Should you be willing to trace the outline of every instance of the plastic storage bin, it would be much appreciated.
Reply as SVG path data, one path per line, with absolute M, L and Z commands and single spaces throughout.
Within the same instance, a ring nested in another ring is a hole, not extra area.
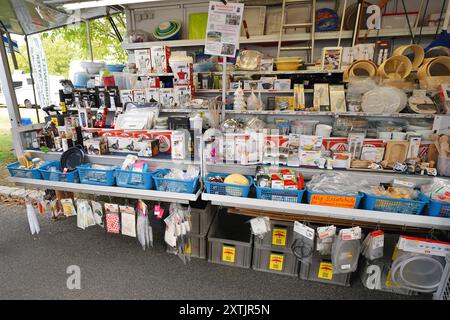
M 212 221 L 217 210 L 217 206 L 212 206 L 209 201 L 198 200 L 198 201 L 191 203 L 191 229 L 190 234 L 201 235 L 206 235 L 210 227 Z
M 42 176 L 42 179 L 46 180 L 55 181 L 65 182 L 78 183 L 79 181 L 78 171 L 77 169 L 73 171 L 65 173 L 61 171 L 61 166 L 59 161 L 51 161 L 51 162 L 41 167 L 39 170 Z M 56 168 L 56 171 L 51 171 L 52 167 Z
M 245 186 L 238 185 L 234 184 L 230 184 L 214 182 L 209 182 L 207 178 L 216 176 L 227 177 L 229 174 L 211 173 L 204 177 L 204 181 L 206 188 L 206 192 L 211 194 L 231 196 L 242 197 L 248 197 L 251 185 L 254 183 L 252 176 L 245 176 L 249 181 L 249 185 Z
M 439 156 L 438 159 L 437 166 L 437 170 L 439 174 L 440 175 L 449 177 L 450 175 L 450 157 Z
M 370 210 L 389 212 L 401 213 L 406 214 L 415 214 L 417 215 L 421 213 L 428 201 L 419 200 L 419 201 L 399 199 L 378 196 L 374 196 L 369 194 L 365 194 L 365 198 L 362 205 L 363 209 Z
M 296 276 L 298 275 L 300 262 L 289 250 L 277 251 L 267 248 L 262 247 L 255 245 L 253 249 L 252 269 L 259 271 L 281 274 L 283 275 Z
M 450 203 L 433 200 L 422 193 L 420 193 L 420 198 L 418 198 L 422 201 L 426 201 L 427 203 L 425 207 L 425 212 L 424 210 L 425 215 L 439 217 L 445 217 L 450 218 Z
M 20 164 L 19 162 L 15 162 L 6 166 L 9 172 L 12 177 L 22 178 L 37 179 L 42 179 L 41 173 L 40 173 L 39 169 L 25 169 L 19 168 Z
M 305 190 L 289 190 L 275 189 L 256 186 L 256 183 L 255 185 L 257 198 L 260 199 L 278 201 L 296 203 L 301 203 L 303 196 Z
M 208 233 L 208 262 L 243 268 L 250 268 L 252 256 L 252 237 L 248 223 L 249 217 L 227 213 L 222 211 L 216 215 Z
M 105 166 L 110 168 L 106 170 L 100 169 L 95 169 L 91 167 L 91 164 L 86 164 L 78 166 L 78 168 L 80 179 L 81 184 L 89 184 L 109 186 L 115 186 L 115 170 L 118 168 L 115 166 Z
M 190 241 L 190 248 L 189 246 L 185 246 L 186 252 L 190 253 L 190 257 L 204 259 L 206 259 L 207 249 L 207 242 L 206 235 L 201 235 L 189 234 L 188 237 Z M 171 254 L 175 254 L 176 250 L 169 246 L 167 246 L 166 252 Z
M 153 172 L 138 172 L 126 170 L 116 169 L 116 182 L 117 186 L 129 188 L 141 189 L 145 189 L 149 190 L 153 188 Z
M 316 252 L 314 252 L 312 258 L 311 264 L 301 263 L 299 277 L 300 275 L 300 279 L 337 285 L 344 286 L 350 286 L 350 279 L 352 273 L 342 274 L 333 274 L 333 268 L 330 257 L 322 257 Z
M 347 208 L 358 208 L 362 198 L 363 198 L 363 194 L 356 195 L 347 195 L 329 194 L 325 193 L 313 192 L 307 189 L 307 198 L 308 204 L 318 205 Z
M 180 180 L 164 178 L 164 176 L 170 171 L 166 169 L 162 169 L 164 170 L 159 170 L 153 174 L 153 178 L 155 183 L 156 190 L 161 191 L 173 192 L 184 193 L 196 193 L 199 179 L 198 177 L 193 180 Z
M 255 246 L 262 246 L 270 248 L 277 250 L 290 249 L 293 242 L 294 241 L 293 232 L 294 223 L 290 222 L 280 221 L 274 220 L 270 220 L 271 229 L 270 233 L 266 234 L 264 238 L 254 237 Z

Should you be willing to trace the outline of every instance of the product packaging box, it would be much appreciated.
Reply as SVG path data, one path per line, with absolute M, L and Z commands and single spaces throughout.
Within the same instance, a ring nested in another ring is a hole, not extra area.
M 155 88 L 147 88 L 149 89 L 145 89 L 146 98 L 146 102 L 151 103 L 151 102 L 155 102 L 159 103 L 160 102 L 159 89 Z
M 134 89 L 136 90 L 132 90 L 133 94 L 133 101 L 137 103 L 145 103 L 146 101 L 146 93 L 144 89 Z
M 129 154 L 134 154 L 138 156 L 146 157 L 150 157 L 157 156 L 159 152 L 159 140 L 156 139 L 152 140 L 144 140 L 140 141 L 140 139 L 134 138 L 112 137 L 108 137 L 108 145 L 110 154 L 124 155 Z
M 274 80 L 274 90 L 277 91 L 287 91 L 291 90 L 291 79 L 276 79 L 278 80 Z
M 169 64 L 169 60 L 171 53 L 171 48 L 167 46 L 156 46 L 151 48 L 151 60 L 152 72 L 155 73 L 167 73 L 170 71 Z
M 152 72 L 152 67 L 151 50 L 149 49 L 143 49 L 141 50 L 136 50 L 134 51 L 135 55 L 135 61 L 137 69 L 137 74 L 140 75 L 146 75 Z
M 159 97 L 160 105 L 164 108 L 169 109 L 174 107 L 175 105 L 175 100 L 173 88 L 160 88 L 159 91 Z
M 174 87 L 175 107 L 180 108 L 188 108 L 190 105 L 192 96 L 191 95 L 191 86 L 185 85 L 181 86 L 176 86 Z
M 108 139 L 105 137 L 102 137 L 98 138 L 94 138 L 88 139 L 84 141 L 84 145 L 86 150 L 89 155 L 105 155 L 109 153 L 108 144 Z

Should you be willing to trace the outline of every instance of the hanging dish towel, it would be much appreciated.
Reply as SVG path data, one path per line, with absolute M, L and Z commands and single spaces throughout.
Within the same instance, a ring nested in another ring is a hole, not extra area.
M 30 203 L 26 203 L 26 207 L 28 220 L 30 228 L 31 234 L 33 235 L 36 234 L 34 233 L 39 234 L 40 230 L 39 224 L 37 218 L 35 210 L 32 204 Z
M 119 208 L 117 204 L 115 204 L 105 203 L 105 207 L 106 215 L 105 213 L 106 225 L 106 229 L 108 233 L 120 234 L 120 231 L 119 212 Z

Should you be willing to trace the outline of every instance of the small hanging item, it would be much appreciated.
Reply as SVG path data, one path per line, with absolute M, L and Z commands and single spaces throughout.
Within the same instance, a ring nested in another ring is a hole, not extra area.
M 96 224 L 102 227 L 104 227 L 103 216 L 103 209 L 102 205 L 98 202 L 94 201 L 91 201 L 92 210 L 93 210 L 94 219 Z
M 261 239 L 263 239 L 266 234 L 270 232 L 271 229 L 270 224 L 270 218 L 268 217 L 257 217 L 250 220 L 251 227 L 252 233 L 256 236 Z
M 108 233 L 119 234 L 120 230 L 119 213 L 119 206 L 116 204 L 109 203 L 105 203 L 105 214 L 106 226 L 106 230 Z
M 66 198 L 68 199 L 61 199 L 60 201 L 63 208 L 64 215 L 67 217 L 76 216 L 77 214 L 75 207 L 71 198 Z
M 139 242 L 142 246 L 143 250 L 145 250 L 151 246 L 153 247 L 153 233 L 151 225 L 149 224 L 148 215 L 148 207 L 143 200 L 138 200 L 137 209 L 137 226 L 136 230 L 137 236 Z
M 28 219 L 30 230 L 32 235 L 37 234 L 39 234 L 40 230 L 40 227 L 37 218 L 35 210 L 31 202 L 26 202 L 27 217 Z
M 132 237 L 136 237 L 136 226 L 135 211 L 133 207 L 129 206 L 119 206 L 121 215 L 121 233 L 128 236 Z
M 93 214 L 91 206 L 89 204 L 88 200 L 79 199 L 81 200 L 77 200 L 77 226 L 83 230 L 88 227 L 91 226 L 95 225 L 94 215 Z

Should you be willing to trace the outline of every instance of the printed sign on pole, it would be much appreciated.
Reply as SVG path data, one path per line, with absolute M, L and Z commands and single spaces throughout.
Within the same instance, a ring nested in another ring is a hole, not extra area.
M 205 54 L 228 57 L 234 57 L 239 46 L 239 40 L 244 8 L 244 4 L 238 3 L 227 3 L 226 5 L 220 2 L 214 1 L 210 1 L 209 6 L 205 47 Z

